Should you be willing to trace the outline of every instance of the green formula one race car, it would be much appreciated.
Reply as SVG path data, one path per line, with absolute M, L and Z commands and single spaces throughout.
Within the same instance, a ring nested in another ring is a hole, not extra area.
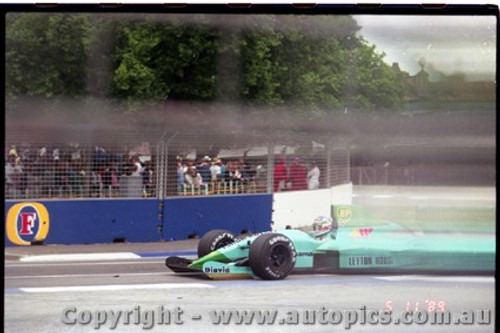
M 288 229 L 277 232 L 265 232 L 241 238 L 236 237 L 228 230 L 211 230 L 202 237 L 198 245 L 198 260 L 176 257 L 168 257 L 165 265 L 175 272 L 200 272 L 212 279 L 260 278 L 266 280 L 278 280 L 286 278 L 292 272 L 335 273 L 348 272 L 414 272 L 418 271 L 461 272 L 495 272 L 495 235 L 458 236 L 452 233 L 437 233 L 421 235 L 412 232 L 398 225 L 390 224 L 366 228 L 339 228 L 335 220 L 329 217 L 318 217 L 314 222 L 310 232 L 294 229 Z

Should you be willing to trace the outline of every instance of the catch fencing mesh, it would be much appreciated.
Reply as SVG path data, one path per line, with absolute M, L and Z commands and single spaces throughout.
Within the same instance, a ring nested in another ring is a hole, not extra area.
M 241 136 L 202 134 L 198 133 L 150 132 L 146 135 L 129 134 L 100 136 L 97 140 L 89 140 L 89 135 L 79 142 L 73 139 L 69 142 L 19 136 L 9 136 L 5 146 L 5 191 L 7 199 L 28 199 L 123 198 L 158 198 L 249 194 L 318 189 L 349 182 L 349 149 L 334 146 L 330 137 L 320 142 L 307 136 L 301 137 L 264 138 L 260 136 Z

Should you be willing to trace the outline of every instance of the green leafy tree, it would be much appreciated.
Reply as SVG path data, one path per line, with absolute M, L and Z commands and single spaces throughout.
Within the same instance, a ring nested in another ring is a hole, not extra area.
M 295 106 L 294 110 L 304 116 L 325 115 L 344 106 L 366 109 L 398 107 L 404 99 L 403 77 L 383 62 L 384 54 L 377 53 L 376 48 L 357 36 L 359 27 L 351 16 L 282 16 L 266 15 L 240 17 L 236 24 L 218 25 L 223 16 L 198 15 L 192 24 L 174 17 L 162 22 L 155 16 L 142 16 L 133 20 L 106 16 L 79 14 L 64 14 L 18 13 L 7 15 L 6 38 L 6 96 L 80 96 L 117 99 L 146 105 L 173 100 L 206 101 L 240 101 L 257 107 Z
M 273 105 L 278 105 L 282 103 L 283 99 L 279 91 L 280 84 L 279 79 L 279 64 L 276 60 L 273 53 L 274 49 L 280 46 L 282 42 L 282 35 L 271 31 L 254 31 L 246 33 L 242 38 L 241 43 L 241 64 L 242 68 L 241 89 L 240 95 L 245 100 L 256 104 Z
M 140 22 L 126 23 L 118 30 L 117 45 L 115 51 L 115 68 L 113 78 L 113 96 L 129 99 L 151 99 L 155 101 L 164 101 L 168 99 L 209 100 L 215 97 L 216 36 L 217 32 L 212 28 L 203 25 L 197 26 L 165 24 L 147 20 Z
M 405 83 L 401 81 L 406 77 L 399 72 L 394 71 L 392 67 L 386 64 L 383 60 L 386 54 L 377 52 L 375 45 L 370 45 L 363 41 L 353 52 L 349 62 L 349 73 L 346 88 L 348 91 L 346 101 L 347 105 L 360 109 L 369 109 L 390 108 L 399 106 L 403 103 L 405 94 Z
M 86 72 L 87 48 L 89 28 L 88 16 L 82 15 L 50 14 L 34 14 L 7 14 L 6 19 L 6 43 L 5 47 L 6 63 L 6 95 L 10 97 L 21 95 L 51 97 L 55 95 L 61 95 L 78 96 L 86 93 Z
M 286 105 L 307 106 L 307 112 L 317 112 L 321 110 L 340 106 L 342 99 L 343 85 L 345 81 L 345 72 L 344 65 L 347 61 L 349 50 L 356 46 L 356 39 L 355 34 L 359 28 L 354 20 L 350 17 L 322 17 L 296 16 L 292 17 L 279 17 L 279 24 L 271 25 L 244 35 L 243 53 L 244 72 L 243 96 L 248 102 L 272 105 Z

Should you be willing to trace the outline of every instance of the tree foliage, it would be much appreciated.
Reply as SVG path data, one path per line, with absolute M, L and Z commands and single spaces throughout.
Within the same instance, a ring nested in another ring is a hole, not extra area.
M 122 25 L 117 32 L 116 47 L 114 51 L 115 59 L 115 65 L 113 79 L 113 97 L 151 99 L 160 101 L 169 99 L 190 100 L 210 100 L 214 98 L 215 94 L 216 31 L 212 28 L 204 26 L 168 25 L 146 20 L 141 22 L 134 22 Z
M 88 44 L 88 33 L 90 28 L 88 20 L 88 16 L 82 15 L 48 14 L 8 14 L 6 18 L 6 96 L 17 96 L 22 95 L 50 97 L 56 95 L 63 95 L 78 96 L 86 93 L 86 67 Z
M 383 62 L 384 54 L 376 51 L 375 45 L 368 45 L 365 41 L 355 50 L 349 62 L 349 66 L 357 69 L 351 71 L 351 75 L 348 79 L 348 86 L 352 88 L 352 92 L 348 97 L 348 104 L 358 108 L 381 108 L 394 106 L 401 102 L 401 98 L 405 95 L 404 86 L 402 79 L 390 66 Z
M 322 114 L 348 106 L 365 109 L 396 107 L 402 103 L 404 95 L 400 77 L 383 60 L 384 54 L 378 53 L 375 47 L 356 35 L 359 29 L 354 18 L 347 16 L 261 16 L 260 21 L 250 17 L 243 17 L 238 26 L 220 24 L 224 16 L 198 16 L 195 23 L 175 19 L 159 20 L 157 16 L 144 16 L 130 20 L 80 14 L 32 14 L 8 14 L 6 22 L 6 91 L 8 96 L 70 96 L 105 97 L 119 100 L 160 103 L 171 100 L 200 101 L 218 101 L 237 100 L 252 105 L 271 107 L 291 105 L 300 107 L 307 112 Z

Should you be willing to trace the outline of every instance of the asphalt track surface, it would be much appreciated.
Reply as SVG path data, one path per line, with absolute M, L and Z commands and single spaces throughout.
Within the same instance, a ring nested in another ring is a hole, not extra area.
M 165 257 L 173 255 L 194 256 L 197 240 L 174 242 L 57 246 L 10 247 L 5 249 L 4 302 L 4 332 L 169 332 L 325 332 L 340 331 L 363 332 L 425 331 L 434 332 L 495 332 L 495 279 L 494 275 L 354 274 L 295 274 L 282 281 L 238 280 L 213 281 L 194 274 L 174 274 L 164 266 Z M 449 310 L 451 323 L 432 324 L 431 315 L 440 309 Z M 222 310 L 232 314 L 227 323 L 219 316 Z M 392 309 L 389 324 L 381 312 Z M 242 310 L 253 316 L 241 319 Z M 271 316 L 263 318 L 264 310 Z

